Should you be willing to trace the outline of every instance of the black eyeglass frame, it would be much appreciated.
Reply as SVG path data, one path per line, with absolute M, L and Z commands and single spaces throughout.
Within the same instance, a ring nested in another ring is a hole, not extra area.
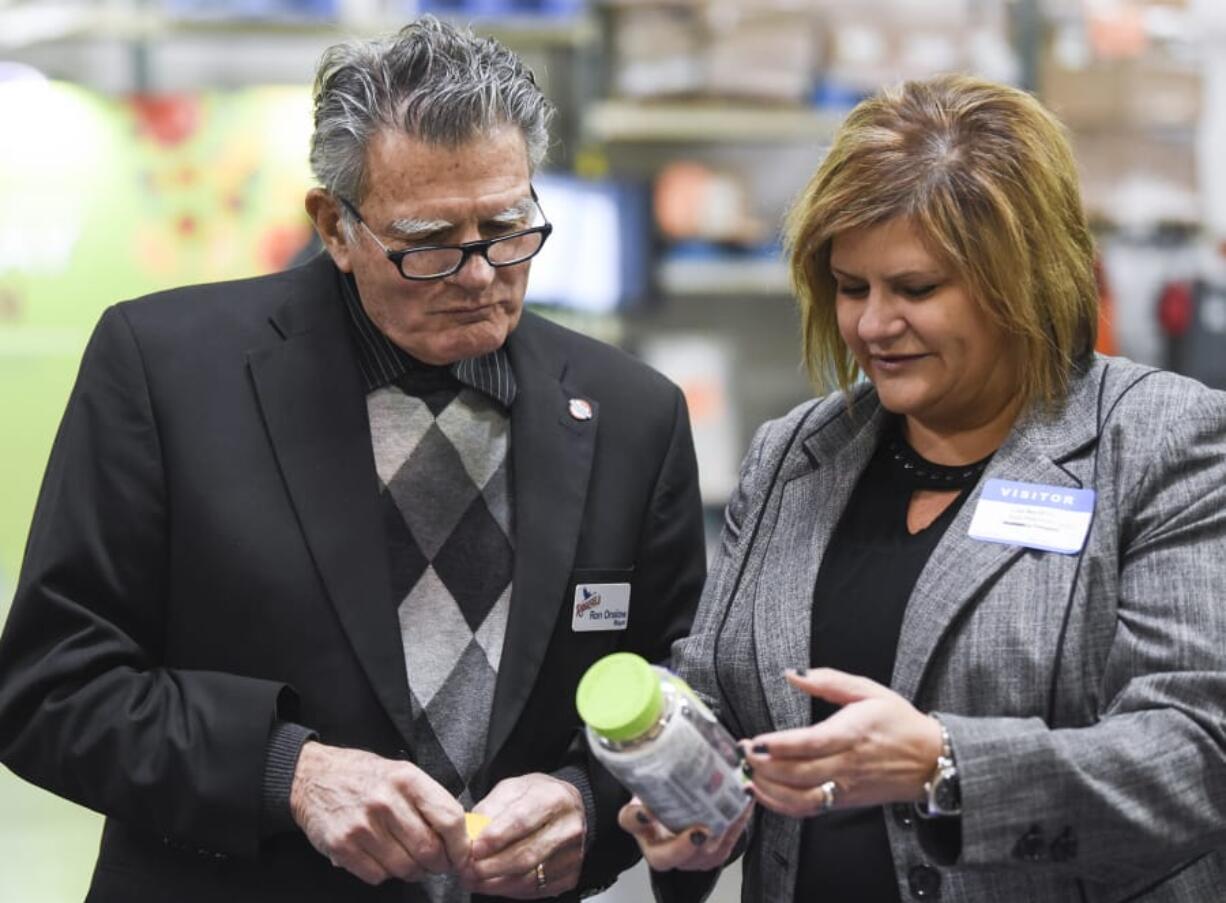
M 411 281 L 427 282 L 450 277 L 461 270 L 472 254 L 480 254 L 491 267 L 500 268 L 522 264 L 539 254 L 553 230 L 553 224 L 546 219 L 541 225 L 499 236 L 455 245 L 428 245 L 398 250 L 389 249 L 364 220 L 355 204 L 337 193 L 336 198 L 357 220 L 379 246 L 389 261 L 393 263 L 402 278 Z M 430 251 L 461 251 L 461 256 L 453 268 L 444 272 L 427 276 L 409 274 L 405 272 L 402 262 L 405 257 L 415 253 Z M 504 262 L 496 262 L 490 259 L 488 250 L 491 246 L 530 234 L 541 234 L 541 240 L 535 251 L 520 259 Z M 534 187 L 530 186 L 530 195 L 542 217 L 546 217 Z

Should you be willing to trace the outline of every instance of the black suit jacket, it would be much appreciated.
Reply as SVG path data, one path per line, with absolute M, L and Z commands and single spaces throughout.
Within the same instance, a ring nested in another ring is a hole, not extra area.
M 297 833 L 266 837 L 260 826 L 261 783 L 269 731 L 276 718 L 291 718 L 318 731 L 323 742 L 413 759 L 409 695 L 383 532 L 365 398 L 333 264 L 322 255 L 302 267 L 268 277 L 175 290 L 113 307 L 104 314 L 91 340 L 49 461 L 14 602 L 0 644 L 0 758 L 19 775 L 108 816 L 90 899 L 104 901 L 396 900 L 404 891 L 395 881 L 373 890 L 331 866 Z M 479 793 L 505 777 L 587 763 L 572 697 L 577 681 L 590 662 L 615 649 L 633 649 L 658 660 L 688 627 L 704 573 L 701 517 L 693 449 L 683 397 L 671 383 L 623 353 L 526 314 L 507 343 L 520 391 L 510 412 L 516 555 L 512 599 Z M 635 850 L 614 822 L 624 795 L 604 771 L 589 771 L 598 815 L 581 885 L 601 886 L 633 861 Z M 630 626 L 623 632 L 572 632 L 572 603 L 575 582 L 631 582 Z M 567 411 L 570 398 L 588 399 L 596 414 L 582 422 Z

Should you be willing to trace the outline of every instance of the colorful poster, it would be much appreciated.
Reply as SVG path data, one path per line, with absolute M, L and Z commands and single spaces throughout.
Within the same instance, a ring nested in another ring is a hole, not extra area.
M 302 201 L 311 180 L 307 158 L 311 116 L 309 89 L 302 87 L 264 87 L 196 95 L 111 99 L 68 84 L 27 77 L 0 82 L 0 103 L 9 124 L 0 130 L 0 418 L 0 461 L 6 476 L 0 483 L 0 619 L 8 608 L 42 471 L 84 344 L 101 311 L 112 303 L 176 285 L 241 277 L 280 269 L 309 242 L 311 232 Z

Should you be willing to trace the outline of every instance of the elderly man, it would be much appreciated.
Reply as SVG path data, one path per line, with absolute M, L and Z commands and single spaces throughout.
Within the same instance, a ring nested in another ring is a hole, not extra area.
M 571 697 L 581 673 L 602 654 L 628 648 L 658 660 L 688 627 L 705 569 L 696 470 L 685 405 L 675 386 L 627 356 L 522 311 L 530 262 L 551 233 L 530 181 L 546 150 L 549 105 L 520 61 L 498 44 L 424 18 L 389 40 L 344 44 L 325 53 L 317 76 L 311 160 L 320 184 L 305 202 L 327 251 L 300 268 L 263 278 L 176 290 L 109 308 L 89 344 L 49 464 L 12 610 L 0 646 L 0 758 L 21 776 L 107 815 L 90 901 L 387 901 L 576 896 L 612 880 L 634 857 L 614 819 L 625 794 L 586 757 Z M 465 810 L 489 820 L 470 841 Z

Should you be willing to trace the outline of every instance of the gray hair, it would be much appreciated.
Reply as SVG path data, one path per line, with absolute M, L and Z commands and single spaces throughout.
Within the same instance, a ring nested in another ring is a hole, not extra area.
M 314 85 L 314 128 L 310 148 L 310 161 L 315 178 L 330 192 L 360 205 L 364 192 L 366 150 L 372 137 L 384 128 L 399 129 L 423 142 L 448 147 L 458 146 L 507 124 L 521 129 L 531 172 L 543 161 L 548 147 L 548 124 L 555 110 L 537 86 L 531 72 L 514 53 L 493 39 L 477 38 L 469 29 L 458 29 L 427 14 L 390 37 L 351 41 L 329 47 L 320 59 Z M 352 217 L 342 206 L 342 222 L 348 231 L 353 227 Z

